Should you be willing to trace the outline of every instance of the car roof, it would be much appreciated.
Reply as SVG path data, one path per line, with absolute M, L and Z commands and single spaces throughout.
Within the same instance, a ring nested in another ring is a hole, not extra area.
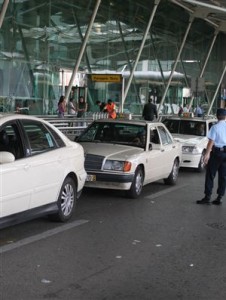
M 69 138 L 62 132 L 59 129 L 49 122 L 43 119 L 36 116 L 25 115 L 21 114 L 0 114 L 0 126 L 6 122 L 16 120 L 29 120 L 38 121 L 49 126 L 50 127 L 55 131 L 57 132 L 60 137 L 65 141 L 63 142 L 68 142 L 69 140 Z
M 163 123 L 161 122 L 157 122 L 159 121 L 153 122 L 154 121 L 137 120 L 120 119 L 99 119 L 101 120 L 96 120 L 93 122 L 98 123 L 108 123 L 123 124 L 121 123 L 126 124 L 141 125 L 146 126 L 144 125 L 150 124 L 154 125 L 154 124 L 158 125 Z
M 0 114 L 0 124 L 4 123 L 4 122 L 13 120 L 18 119 L 25 119 L 36 120 L 40 120 L 44 121 L 42 119 L 35 116 L 26 115 L 20 114 Z
M 208 121 L 206 122 L 210 121 L 209 122 L 213 121 L 217 121 L 217 118 L 211 116 L 211 117 L 206 118 L 194 117 L 168 117 L 164 118 L 163 123 L 165 119 L 166 120 L 176 120 L 191 121 L 204 122 Z

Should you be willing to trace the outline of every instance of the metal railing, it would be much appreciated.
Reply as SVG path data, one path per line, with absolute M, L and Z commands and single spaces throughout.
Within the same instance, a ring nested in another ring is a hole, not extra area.
M 95 113 L 87 113 L 83 116 L 85 117 L 78 118 L 74 115 L 66 115 L 62 118 L 60 118 L 56 115 L 49 115 L 37 116 L 47 121 L 56 127 L 68 137 L 69 139 L 74 140 L 76 136 L 80 135 L 87 127 L 90 124 L 95 120 L 100 119 L 107 119 L 109 114 L 97 112 Z

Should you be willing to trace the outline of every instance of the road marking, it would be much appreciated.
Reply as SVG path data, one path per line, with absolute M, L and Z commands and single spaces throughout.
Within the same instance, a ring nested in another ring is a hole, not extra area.
M 21 240 L 14 243 L 8 244 L 0 247 L 0 254 L 13 250 L 32 243 L 38 241 L 52 236 L 65 231 L 84 224 L 90 221 L 86 220 L 78 220 L 73 222 L 72 222 L 44 232 Z
M 148 196 L 145 196 L 144 199 L 154 199 L 166 194 L 171 193 L 169 192 L 173 192 L 188 186 L 190 184 L 183 184 L 185 185 L 178 186 L 174 186 L 165 190 L 158 192 Z

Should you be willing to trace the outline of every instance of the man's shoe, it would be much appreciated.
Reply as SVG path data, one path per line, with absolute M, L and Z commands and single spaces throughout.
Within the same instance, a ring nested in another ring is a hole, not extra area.
M 221 197 L 217 197 L 213 202 L 212 200 L 212 204 L 217 205 L 221 205 L 222 203 Z
M 197 204 L 211 204 L 210 199 L 211 198 L 205 197 L 203 199 L 199 200 L 196 201 Z

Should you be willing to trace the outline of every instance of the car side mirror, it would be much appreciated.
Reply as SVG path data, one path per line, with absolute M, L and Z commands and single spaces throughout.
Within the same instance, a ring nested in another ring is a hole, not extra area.
M 10 163 L 15 161 L 15 157 L 11 152 L 1 151 L 0 152 L 0 164 Z
M 151 152 L 152 148 L 152 143 L 149 143 L 149 149 Z

